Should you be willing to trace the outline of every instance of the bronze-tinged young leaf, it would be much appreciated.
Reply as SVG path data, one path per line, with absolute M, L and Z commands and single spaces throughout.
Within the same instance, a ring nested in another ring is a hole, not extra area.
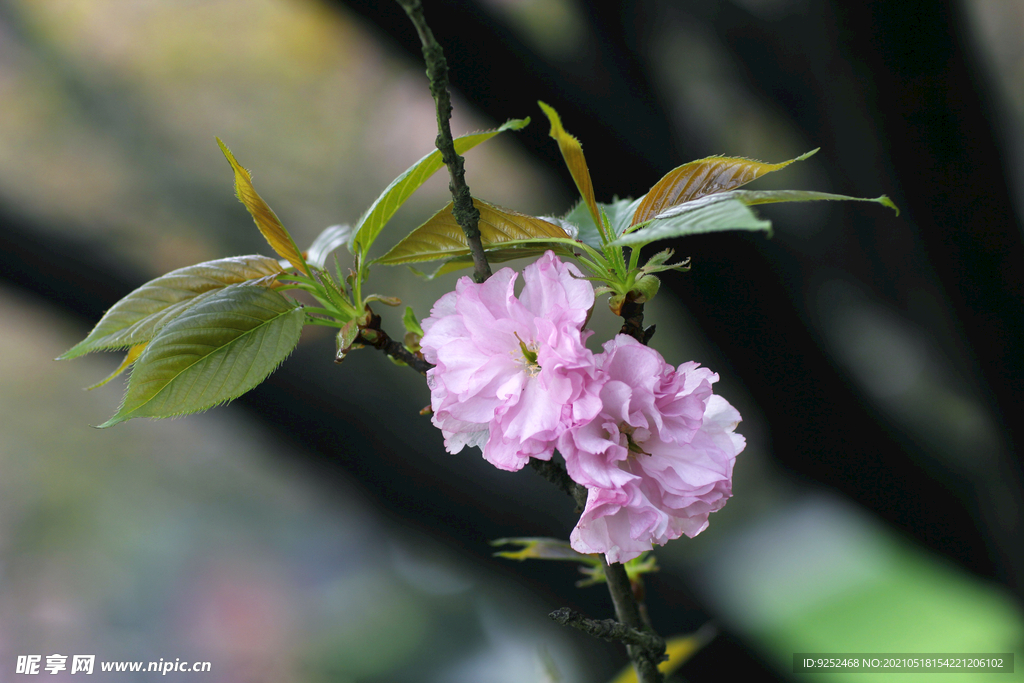
M 94 385 L 87 387 L 87 390 L 92 390 L 105 385 L 118 376 L 135 362 L 143 352 L 147 344 L 143 343 L 134 346 L 129 349 L 121 364 L 109 375 L 104 379 Z
M 305 318 L 301 305 L 287 299 L 272 289 L 255 286 L 234 286 L 218 292 L 167 324 L 147 346 L 133 368 L 123 403 L 117 413 L 100 427 L 107 427 L 135 417 L 168 417 L 197 412 L 230 401 L 259 384 L 290 354 L 298 342 Z
M 566 245 L 557 243 L 532 243 L 505 248 L 485 249 L 488 262 L 492 264 L 527 258 L 535 258 L 540 256 L 550 249 L 564 255 L 570 255 L 572 250 L 566 249 Z M 471 254 L 465 254 L 444 260 L 432 273 L 424 273 L 409 266 L 413 272 L 429 280 L 460 270 L 475 266 Z
M 631 226 L 654 218 L 670 207 L 708 195 L 734 189 L 770 172 L 779 170 L 796 161 L 804 160 L 819 150 L 815 149 L 794 159 L 776 164 L 768 164 L 750 159 L 726 157 L 710 157 L 685 164 L 671 171 L 655 184 L 639 204 L 632 218 Z
M 234 171 L 236 196 L 252 216 L 258 228 L 275 252 L 304 274 L 309 274 L 303 258 L 293 239 L 271 208 L 256 191 L 252 183 L 251 174 L 236 161 L 232 153 L 220 138 L 216 138 L 223 153 Z
M 57 359 L 68 360 L 97 350 L 125 348 L 149 341 L 161 327 L 205 295 L 232 285 L 272 277 L 284 271 L 277 260 L 259 255 L 249 255 L 210 261 L 178 269 L 145 284 L 118 301 L 101 319 L 85 339 Z
M 385 265 L 399 265 L 458 256 L 470 253 L 465 235 L 452 214 L 452 205 L 450 201 L 445 207 L 425 223 L 417 228 L 376 262 Z M 545 220 L 504 209 L 475 198 L 474 204 L 480 213 L 479 227 L 481 234 L 481 240 L 485 250 L 522 240 L 566 240 L 568 236 L 564 229 Z
M 566 132 L 555 109 L 541 101 L 537 102 L 551 123 L 550 136 L 558 143 L 560 151 L 574 181 L 589 211 L 591 216 L 602 232 L 603 230 L 591 178 L 581 144 L 578 139 Z
M 408 198 L 430 177 L 444 165 L 440 151 L 435 150 L 422 158 L 394 180 L 374 202 L 358 221 L 354 229 L 353 251 L 360 253 L 365 258 L 375 240 L 386 223 Z M 479 144 L 506 130 L 519 130 L 529 124 L 530 118 L 524 119 L 512 119 L 496 129 L 460 136 L 454 140 L 455 151 L 460 155 Z

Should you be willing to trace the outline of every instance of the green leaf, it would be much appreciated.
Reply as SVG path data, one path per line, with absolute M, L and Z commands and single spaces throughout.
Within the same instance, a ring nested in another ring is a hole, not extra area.
M 595 225 L 600 219 L 591 178 L 580 141 L 565 130 L 558 114 L 555 110 L 544 102 L 538 101 L 539 105 L 551 123 L 549 135 L 556 141 L 565 162 Z
M 118 301 L 101 319 L 85 339 L 60 356 L 58 360 L 68 360 L 97 350 L 127 348 L 151 340 L 161 327 L 195 303 L 198 298 L 231 285 L 267 278 L 271 279 L 284 271 L 278 260 L 259 255 L 250 255 L 210 261 L 178 269 L 145 284 Z
M 651 551 L 645 551 L 638 556 L 626 562 L 624 568 L 631 583 L 642 581 L 643 574 L 656 572 L 660 570 L 657 564 L 656 558 Z M 581 572 L 588 577 L 575 583 L 577 587 L 586 587 L 606 582 L 605 565 L 599 562 L 593 566 L 580 568 Z
M 674 250 L 670 249 L 665 249 L 651 257 L 638 271 L 643 274 L 651 274 L 674 270 L 684 272 L 690 270 L 690 259 L 688 258 L 673 264 L 667 264 L 668 260 L 674 255 Z
M 596 249 L 601 249 L 601 237 L 596 225 L 585 204 L 581 201 L 562 219 L 578 227 L 577 239 Z M 632 217 L 642 198 L 637 200 L 625 199 L 616 199 L 611 204 L 598 203 L 597 207 L 607 215 L 613 232 L 612 238 L 620 236 L 629 225 Z
M 736 229 L 772 231 L 770 221 L 760 219 L 745 206 L 772 203 L 818 201 L 861 201 L 877 203 L 889 207 L 899 214 L 899 208 L 885 195 L 875 198 L 860 198 L 843 195 L 811 191 L 793 190 L 761 191 L 731 190 L 710 195 L 674 206 L 649 220 L 649 224 L 616 240 L 613 245 L 644 244 L 658 240 L 694 234 Z
M 660 240 L 690 235 L 737 229 L 757 231 L 771 231 L 771 221 L 759 219 L 744 203 L 733 197 L 718 195 L 712 195 L 674 207 L 659 216 L 649 225 L 618 238 L 611 244 L 618 246 L 626 245 L 645 244 Z
M 570 251 L 566 249 L 564 244 L 552 243 L 541 243 L 539 247 L 530 245 L 514 246 L 503 249 L 486 250 L 487 260 L 492 264 L 505 262 L 525 258 L 532 258 L 540 256 L 550 249 L 564 255 L 570 255 Z M 461 255 L 446 260 L 431 273 L 424 273 L 409 266 L 414 273 L 429 280 L 470 267 L 474 265 L 471 255 Z
M 371 294 L 364 297 L 363 301 L 368 304 L 377 301 L 389 306 L 396 307 L 402 303 L 400 298 L 387 295 Z
M 332 252 L 344 245 L 348 245 L 352 237 L 353 231 L 352 226 L 345 224 L 330 226 L 321 232 L 314 241 L 307 251 L 306 259 L 307 263 L 317 268 L 324 269 L 326 265 L 326 259 Z
M 470 254 L 465 235 L 452 214 L 452 205 L 450 201 L 445 207 L 425 223 L 417 228 L 387 253 L 374 262 L 386 265 L 408 264 Z M 474 197 L 474 204 L 480 213 L 479 227 L 483 248 L 502 247 L 526 240 L 533 241 L 568 240 L 569 236 L 563 228 L 543 219 L 522 214 L 495 206 Z
M 407 306 L 403 316 L 403 324 L 407 332 L 422 337 L 424 333 L 419 321 L 414 312 L 412 306 Z
M 894 210 L 897 216 L 899 215 L 899 208 L 885 195 L 875 198 L 862 198 L 821 192 L 794 190 L 756 191 L 735 190 L 727 193 L 723 193 L 723 196 L 732 196 L 748 205 L 790 202 L 821 201 L 861 201 L 878 203 Z
M 436 150 L 425 156 L 394 180 L 374 202 L 358 221 L 354 229 L 353 251 L 360 254 L 365 258 L 375 240 L 386 223 L 408 198 L 432 175 L 444 165 L 440 152 Z M 497 129 L 462 136 L 454 140 L 456 152 L 462 154 L 479 144 L 506 130 L 520 130 L 528 124 L 530 119 L 511 119 Z
M 122 362 L 113 372 L 104 379 L 97 383 L 87 388 L 87 390 L 92 390 L 105 385 L 118 376 L 135 362 L 145 349 L 147 343 L 142 343 L 130 348 Z
M 133 369 L 123 403 L 117 413 L 100 427 L 107 427 L 135 417 L 167 417 L 198 412 L 234 399 L 262 382 L 293 350 L 299 339 L 305 316 L 301 305 L 268 288 L 255 286 L 234 286 L 215 293 L 204 301 L 190 308 L 165 326 L 148 345 Z
M 303 258 L 292 237 L 268 204 L 262 199 L 253 186 L 250 172 L 239 164 L 223 141 L 216 138 L 223 153 L 234 171 L 236 196 L 249 212 L 261 233 L 277 254 L 284 258 L 301 272 L 309 274 Z
M 665 249 L 652 256 L 645 264 L 642 269 L 643 272 L 658 272 L 674 254 L 674 250 L 670 249 Z
M 776 164 L 768 164 L 751 159 L 727 157 L 710 157 L 685 164 L 671 171 L 655 184 L 639 204 L 631 220 L 631 226 L 653 219 L 671 207 L 709 195 L 731 190 L 749 182 L 767 173 L 779 170 L 796 161 L 804 160 L 819 150 L 815 149 L 794 159 Z

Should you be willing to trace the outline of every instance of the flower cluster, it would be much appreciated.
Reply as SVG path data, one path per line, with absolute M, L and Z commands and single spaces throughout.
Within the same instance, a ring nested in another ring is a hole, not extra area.
M 607 342 L 600 354 L 592 354 L 583 343 L 591 333 L 583 330 L 594 302 L 594 290 L 574 266 L 560 262 L 551 251 L 524 270 L 522 293 L 515 297 L 516 272 L 505 267 L 481 285 L 462 277 L 455 291 L 442 296 L 424 321 L 421 345 L 425 359 L 436 366 L 428 373 L 434 424 L 442 430 L 447 449 L 454 454 L 467 445 L 482 447 L 484 458 L 501 469 L 520 470 L 531 457 L 548 460 L 557 447 L 573 480 L 589 489 L 586 507 L 571 537 L 572 547 L 582 553 L 604 553 L 609 562 L 624 562 L 683 534 L 693 537 L 707 527 L 709 514 L 721 508 L 730 496 L 733 463 L 746 442 L 734 430 L 741 416 L 728 402 L 712 393 L 718 375 L 692 362 L 673 368 L 654 350 L 622 334 Z

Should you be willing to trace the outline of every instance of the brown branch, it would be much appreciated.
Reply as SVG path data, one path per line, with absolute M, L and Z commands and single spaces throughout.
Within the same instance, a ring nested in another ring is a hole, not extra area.
M 660 683 L 664 680 L 656 665 L 665 658 L 664 642 L 644 617 L 645 610 L 635 595 L 630 581 L 623 565 L 619 563 L 609 564 L 602 555 L 608 589 L 612 599 L 618 621 L 625 627 L 647 634 L 654 639 L 647 643 L 660 643 L 660 649 L 633 644 L 627 644 L 627 651 L 637 670 L 639 683 Z M 587 490 L 572 480 L 563 465 L 556 460 L 542 461 L 532 458 L 530 462 L 531 467 L 574 499 L 580 511 L 586 506 Z
M 388 356 L 403 362 L 421 374 L 424 374 L 435 366 L 425 360 L 418 354 L 411 353 L 402 343 L 392 339 L 380 326 L 381 322 L 380 316 L 366 308 L 370 313 L 370 319 L 366 324 L 361 326 L 357 339 L 358 343 L 364 344 L 385 352 Z
M 435 39 L 424 17 L 421 0 L 397 0 L 415 26 L 420 39 L 432 96 L 435 100 L 438 130 L 438 134 L 435 143 L 449 172 L 450 181 L 449 188 L 453 198 L 453 215 L 466 236 L 474 264 L 474 280 L 480 284 L 490 277 L 491 270 L 485 255 L 478 225 L 480 215 L 473 203 L 469 188 L 465 181 L 464 159 L 456 152 L 450 126 L 450 119 L 452 108 L 450 95 L 448 91 L 448 68 L 442 49 Z
M 663 639 L 656 635 L 639 630 L 612 619 L 598 620 L 589 619 L 569 608 L 561 608 L 549 614 L 550 618 L 560 624 L 573 627 L 595 637 L 611 642 L 620 642 L 629 646 L 634 646 L 653 652 L 665 652 L 665 643 Z
M 466 236 L 474 262 L 474 280 L 480 284 L 490 277 L 491 271 L 484 252 L 478 225 L 479 213 L 473 204 L 468 186 L 465 181 L 464 160 L 456 153 L 450 129 L 451 102 L 448 90 L 447 64 L 440 46 L 436 41 L 426 22 L 420 0 L 397 0 L 415 26 L 421 42 L 432 95 L 436 104 L 438 131 L 436 144 L 449 171 L 450 182 L 449 186 L 453 199 L 453 214 Z M 606 565 L 606 574 L 619 622 L 638 631 L 644 630 L 639 608 L 622 564 Z M 664 642 L 655 634 L 651 635 L 661 643 L 657 651 L 638 645 L 627 645 L 631 658 L 636 666 L 641 683 L 661 683 L 662 677 L 656 666 L 664 654 Z M 531 463 L 536 470 L 571 495 L 581 508 L 586 505 L 586 489 L 573 482 L 560 464 L 531 459 Z M 642 328 L 643 305 L 627 302 L 631 314 L 622 330 L 645 344 L 655 330 Z M 377 348 L 389 348 L 386 335 L 378 328 L 370 332 L 373 339 L 368 342 Z M 402 349 L 395 349 L 396 354 L 406 350 L 394 341 L 390 343 Z M 360 339 L 366 339 L 368 330 L 362 330 Z M 635 319 L 635 330 L 629 323 Z
M 657 667 L 658 663 L 666 658 L 664 641 L 645 623 L 641 616 L 641 607 L 634 593 L 624 566 L 619 563 L 608 563 L 603 555 L 602 556 L 609 592 L 612 598 L 617 618 L 622 624 L 640 631 L 648 631 L 660 644 L 660 649 L 649 648 L 638 645 L 627 644 L 627 650 L 637 670 L 640 683 L 660 683 L 664 679 Z
M 647 616 L 646 608 L 634 593 L 633 588 L 623 565 L 618 563 L 610 563 L 602 556 L 609 590 L 619 621 L 628 626 L 656 634 Z M 622 303 L 619 314 L 625 321 L 619 332 L 630 336 L 646 346 L 655 331 L 655 325 L 644 329 L 644 304 L 635 301 L 631 291 Z M 657 665 L 664 657 L 664 642 L 660 651 L 654 651 L 633 645 L 627 645 L 630 656 L 636 667 L 639 679 L 643 683 L 653 683 L 662 681 L 661 673 L 657 670 Z
M 621 306 L 619 314 L 625 321 L 619 332 L 632 337 L 646 346 L 656 330 L 654 324 L 646 329 L 643 327 L 644 315 L 644 304 L 635 302 L 631 296 L 634 293 L 630 292 Z

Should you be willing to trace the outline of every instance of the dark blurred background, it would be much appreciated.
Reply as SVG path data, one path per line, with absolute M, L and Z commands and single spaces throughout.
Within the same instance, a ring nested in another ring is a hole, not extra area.
M 419 408 L 430 401 L 422 381 L 366 350 L 335 367 L 331 337 L 308 329 L 297 352 L 258 391 L 201 416 L 91 430 L 116 410 L 123 383 L 81 393 L 117 366 L 113 356 L 53 364 L 119 297 L 167 270 L 233 254 L 269 252 L 231 190 L 232 176 L 212 138 L 223 137 L 302 247 L 327 225 L 354 221 L 391 179 L 431 149 L 435 125 L 415 33 L 397 4 L 383 0 L 0 0 L 0 309 L 3 313 L 0 464 L 0 680 L 11 678 L 18 654 L 96 654 L 98 660 L 205 660 L 217 681 L 598 681 L 613 679 L 625 654 L 549 624 L 544 614 L 566 604 L 600 619 L 612 613 L 603 588 L 577 589 L 571 566 L 492 559 L 488 540 L 508 536 L 567 536 L 575 522 L 571 502 L 530 472 L 500 473 L 470 451 L 451 457 Z M 638 195 L 680 163 L 718 153 L 779 162 L 820 146 L 817 155 L 757 184 L 894 199 L 901 215 L 867 204 L 810 204 L 763 208 L 775 225 L 774 238 L 732 232 L 674 243 L 694 269 L 667 277 L 647 316 L 659 329 L 652 342 L 673 364 L 696 359 L 723 376 L 715 389 L 741 410 L 748 446 L 736 463 L 734 497 L 703 534 L 658 550 L 662 571 L 647 581 L 651 616 L 663 635 L 686 633 L 713 619 L 723 633 L 681 671 L 680 680 L 715 680 L 732 673 L 786 681 L 796 652 L 1024 652 L 1024 537 L 1020 448 L 1024 440 L 1024 248 L 1020 218 L 1024 193 L 1024 4 L 994 1 L 654 0 L 590 3 L 573 0 L 426 0 L 426 13 L 452 68 L 456 134 L 531 115 L 535 123 L 470 152 L 466 171 L 474 195 L 523 212 L 550 215 L 568 211 L 575 192 L 535 101 L 546 100 L 584 145 L 599 200 Z M 373 290 L 399 296 L 423 317 L 455 278 L 426 285 L 398 270 L 374 273 Z M 446 179 L 437 176 L 402 209 L 379 242 L 385 249 L 446 202 Z M 616 322 L 599 310 L 596 338 L 607 339 Z

